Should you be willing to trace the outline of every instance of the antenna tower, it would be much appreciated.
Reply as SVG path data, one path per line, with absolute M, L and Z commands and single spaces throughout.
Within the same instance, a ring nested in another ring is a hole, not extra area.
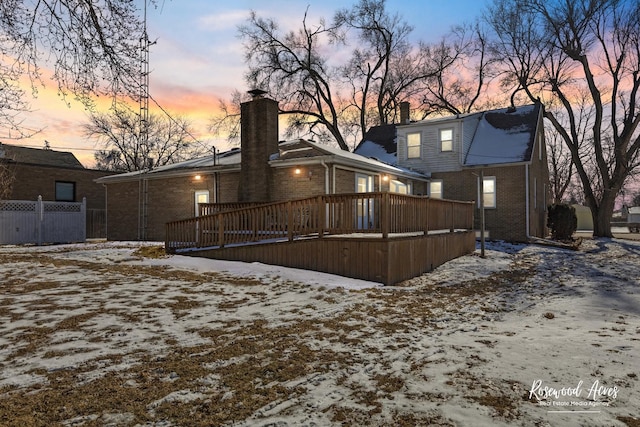
M 140 89 L 139 99 L 140 117 L 140 142 L 142 146 L 144 157 L 148 152 L 149 108 L 149 49 L 150 43 L 147 31 L 147 0 L 144 0 L 144 20 L 143 33 L 140 39 Z M 142 162 L 142 168 L 146 167 L 147 159 L 143 157 Z
M 145 168 L 152 166 L 148 157 L 149 151 L 149 48 L 150 44 L 147 31 L 147 0 L 144 0 L 144 18 L 143 33 L 140 39 L 140 82 L 139 105 L 139 118 L 140 122 L 139 131 L 139 144 L 140 162 L 137 167 L 142 175 Z M 140 177 L 139 184 L 139 195 L 138 240 L 146 240 L 147 236 L 147 232 L 148 184 L 146 178 Z

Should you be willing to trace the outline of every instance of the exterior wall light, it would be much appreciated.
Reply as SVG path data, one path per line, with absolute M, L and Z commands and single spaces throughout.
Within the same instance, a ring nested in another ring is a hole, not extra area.
M 194 176 L 194 180 L 196 181 L 200 181 L 202 179 L 201 175 L 198 174 Z

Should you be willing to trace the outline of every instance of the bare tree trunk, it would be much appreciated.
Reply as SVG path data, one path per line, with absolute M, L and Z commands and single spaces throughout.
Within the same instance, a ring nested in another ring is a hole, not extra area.
M 618 191 L 611 190 L 607 190 L 601 198 L 601 203 L 597 206 L 590 206 L 592 215 L 594 229 L 593 231 L 593 235 L 599 237 L 613 237 L 611 229 L 611 220 L 615 205 L 615 199 Z

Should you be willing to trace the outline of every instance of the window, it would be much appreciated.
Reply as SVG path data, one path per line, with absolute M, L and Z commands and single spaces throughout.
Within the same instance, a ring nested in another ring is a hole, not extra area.
M 442 129 L 439 131 L 440 137 L 440 143 L 441 151 L 445 152 L 446 151 L 452 151 L 453 149 L 453 129 Z
M 483 198 L 484 208 L 496 208 L 496 177 L 484 177 L 483 182 L 483 190 L 484 188 Z
M 421 133 L 408 133 L 407 136 L 407 158 L 421 158 Z
M 200 212 L 199 205 L 201 203 L 209 203 L 209 191 L 207 190 L 200 190 L 195 192 L 194 200 L 195 202 L 195 216 L 199 216 Z
M 374 200 L 369 198 L 358 198 L 355 203 L 357 216 L 356 221 L 356 228 L 361 229 L 369 229 L 373 228 L 374 222 Z M 373 177 L 368 175 L 356 174 L 356 193 L 365 193 L 374 191 Z
M 434 180 L 429 183 L 429 196 L 432 198 L 442 199 L 443 197 L 443 185 L 442 180 Z
M 76 194 L 75 182 L 55 181 L 55 200 L 58 201 L 71 202 L 75 202 Z
M 390 183 L 389 188 L 390 186 L 389 191 L 393 193 L 405 194 L 409 194 L 411 193 L 411 189 L 410 184 L 406 184 L 396 180 L 391 180 Z

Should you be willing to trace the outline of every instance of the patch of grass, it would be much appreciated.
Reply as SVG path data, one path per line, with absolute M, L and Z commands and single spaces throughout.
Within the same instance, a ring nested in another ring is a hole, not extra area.
M 133 256 L 154 259 L 167 258 L 168 256 L 163 246 L 142 246 L 133 252 Z

